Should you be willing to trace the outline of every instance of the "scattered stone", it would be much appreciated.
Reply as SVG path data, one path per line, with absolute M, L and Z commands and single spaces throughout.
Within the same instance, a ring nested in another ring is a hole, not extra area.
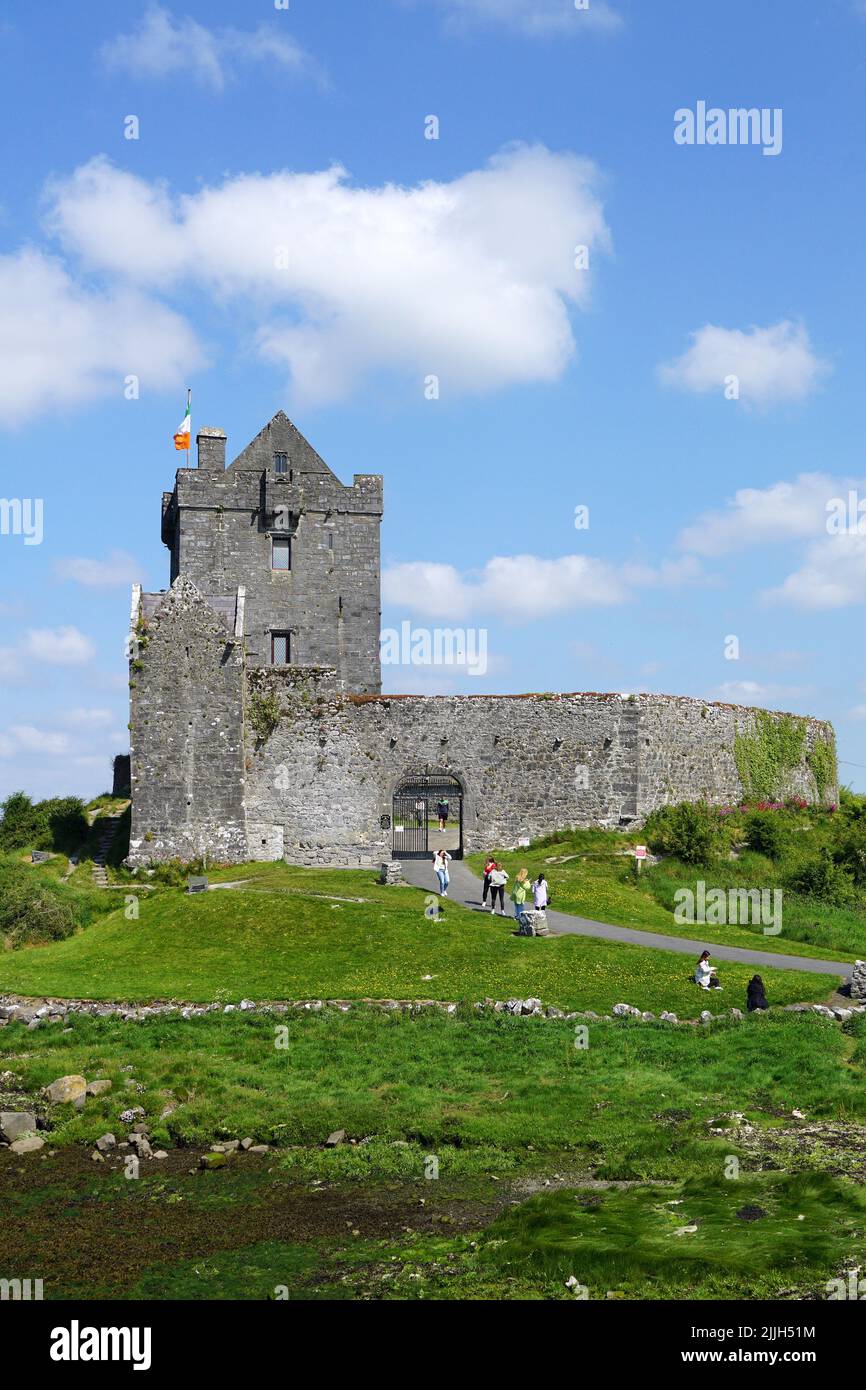
M 24 1154 L 41 1150 L 46 1142 L 41 1138 L 37 1136 L 19 1138 L 10 1145 L 11 1152 L 18 1154 Z
M 0 1140 L 10 1144 L 27 1135 L 35 1132 L 37 1125 L 35 1114 L 24 1112 L 2 1112 L 0 1116 Z
M 346 1131 L 341 1129 L 330 1134 L 326 1142 L 326 1147 L 336 1147 L 343 1144 L 347 1139 Z
M 86 1094 L 87 1086 L 86 1078 L 79 1075 L 69 1075 L 57 1079 L 45 1088 L 45 1094 L 50 1103 L 55 1104 L 69 1103 L 79 1100 L 83 1100 Z
M 168 1153 L 164 1150 L 156 1150 L 152 1155 L 153 1159 L 158 1160 L 164 1160 L 168 1158 Z
M 106 1162 L 104 1155 L 100 1152 L 98 1150 L 94 1150 L 91 1155 L 92 1161 L 102 1163 Z
M 757 1205 L 746 1205 L 736 1213 L 737 1218 L 744 1221 L 754 1221 L 762 1219 L 767 1213 Z
M 270 1146 L 266 1144 L 261 1144 L 257 1145 L 253 1145 L 248 1151 L 252 1154 L 266 1154 L 270 1152 Z
M 117 1142 L 115 1136 L 111 1133 L 106 1133 L 96 1141 L 96 1149 L 103 1154 L 117 1148 Z
M 86 1095 L 90 1097 L 95 1097 L 106 1094 L 112 1090 L 112 1081 L 105 1079 L 90 1081 L 86 1087 Z
M 228 1156 L 222 1152 L 210 1152 L 201 1156 L 199 1163 L 200 1168 L 207 1170 L 215 1170 L 226 1166 L 228 1162 Z
M 247 1137 L 240 1141 L 240 1147 L 245 1151 L 249 1150 L 253 1147 L 254 1141 L 251 1137 Z

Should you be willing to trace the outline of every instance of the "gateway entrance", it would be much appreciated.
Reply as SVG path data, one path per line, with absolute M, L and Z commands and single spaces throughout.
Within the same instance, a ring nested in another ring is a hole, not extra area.
M 434 774 L 409 777 L 401 781 L 394 795 L 392 821 L 392 853 L 394 858 L 427 858 L 438 848 L 446 848 L 454 858 L 463 858 L 463 795 L 461 783 L 455 777 Z

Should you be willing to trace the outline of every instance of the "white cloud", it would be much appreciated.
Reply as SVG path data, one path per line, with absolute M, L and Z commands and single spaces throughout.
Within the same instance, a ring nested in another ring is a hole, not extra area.
M 478 391 L 559 378 L 576 351 L 567 309 L 588 304 L 591 272 L 575 269 L 575 246 L 589 246 L 591 259 L 610 248 L 596 168 L 588 161 L 535 146 L 504 150 L 482 168 L 445 183 L 357 187 L 341 167 L 310 174 L 240 175 L 194 194 L 177 195 L 95 159 L 52 188 L 49 226 L 86 266 L 153 290 L 198 283 L 226 305 L 238 305 L 254 323 L 253 338 L 260 356 L 289 371 L 297 397 L 307 403 L 335 399 L 349 392 L 363 375 L 385 368 L 415 375 L 419 393 L 424 377 L 436 374 L 447 392 Z
M 122 550 L 112 550 L 104 560 L 98 560 L 81 557 L 70 557 L 56 561 L 54 568 L 59 577 L 77 582 L 88 587 L 109 587 L 129 584 L 137 580 L 140 570 L 135 558 Z
M 830 369 L 829 363 L 818 358 L 812 350 L 806 329 L 788 320 L 766 328 L 753 327 L 744 331 L 708 325 L 692 334 L 692 345 L 678 360 L 657 369 L 662 383 L 695 393 L 717 392 L 722 397 L 727 377 L 738 377 L 740 400 L 761 406 L 802 399 L 808 395 Z
M 214 91 L 222 91 L 228 83 L 237 64 L 247 62 L 271 65 L 284 72 L 299 74 L 315 71 L 315 65 L 308 55 L 290 35 L 263 24 L 253 31 L 239 31 L 229 27 L 210 30 L 190 17 L 175 18 L 169 10 L 155 4 L 148 8 L 136 29 L 106 42 L 101 48 L 101 55 L 108 69 L 132 73 L 136 77 L 164 79 L 191 78 Z
M 578 9 L 574 0 L 436 0 L 445 11 L 452 27 L 463 28 L 475 25 L 501 25 L 512 32 L 533 37 L 576 37 L 585 32 L 613 32 L 622 26 L 622 19 L 606 0 L 591 0 L 587 9 Z
M 442 621 L 455 621 L 476 613 L 483 619 L 497 617 L 516 622 L 529 622 L 558 613 L 586 607 L 606 607 L 627 602 L 636 586 L 669 586 L 692 581 L 698 572 L 694 561 L 653 569 L 648 566 L 621 566 L 581 555 L 569 555 L 549 560 L 530 555 L 491 558 L 481 570 L 462 573 L 450 564 L 415 562 L 390 565 L 383 573 L 382 588 L 383 600 L 397 608 Z
M 845 498 L 850 488 L 857 484 L 818 473 L 799 475 L 794 482 L 777 482 L 764 489 L 744 488 L 739 490 L 723 509 L 706 512 L 681 532 L 678 543 L 682 548 L 701 555 L 720 555 L 755 545 L 816 536 L 826 532 L 828 502 L 835 498 Z
M 806 686 L 800 687 L 761 683 L 750 680 L 738 680 L 722 683 L 713 693 L 713 698 L 723 702 L 771 707 L 778 707 L 780 702 L 797 702 L 812 695 L 812 687 Z
M 82 729 L 100 729 L 113 722 L 116 716 L 113 712 L 107 709 L 78 707 L 62 712 L 58 717 L 63 724 L 70 727 Z
M 157 389 L 183 384 L 189 372 L 203 362 L 192 329 L 173 312 L 134 289 L 125 287 L 97 291 L 75 283 L 61 263 L 29 248 L 0 258 L 0 424 L 19 425 L 43 408 L 75 405 L 112 393 L 121 400 L 126 375 L 137 374 L 143 387 Z
M 866 536 L 853 534 L 827 536 L 814 542 L 808 547 L 803 565 L 788 576 L 780 586 L 766 591 L 764 598 L 770 602 L 789 603 L 798 608 L 815 610 L 836 608 L 863 602 L 866 598 Z
M 67 734 L 55 731 L 42 729 L 33 726 L 16 724 L 10 726 L 0 734 L 0 756 L 7 758 L 13 757 L 18 753 L 39 754 L 56 756 L 66 754 L 70 749 L 70 740 Z
M 52 629 L 32 629 L 27 632 L 22 647 L 22 654 L 37 661 L 62 666 L 78 666 L 86 664 L 93 659 L 95 652 L 93 644 L 79 630 L 72 626 L 62 626 Z

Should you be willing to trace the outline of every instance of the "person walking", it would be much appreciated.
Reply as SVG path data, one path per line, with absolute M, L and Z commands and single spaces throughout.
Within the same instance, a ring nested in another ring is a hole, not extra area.
M 550 900 L 549 887 L 542 871 L 533 885 L 533 898 L 534 906 L 537 911 L 545 911 Z
M 747 1008 L 748 1012 L 767 1010 L 769 1007 L 762 978 L 756 974 L 749 982 L 747 986 Z
M 495 859 L 492 854 L 488 854 L 484 867 L 483 876 L 482 898 L 481 903 L 482 908 L 486 908 L 488 894 L 490 890 L 490 873 L 497 867 Z
M 435 852 L 433 856 L 433 866 L 438 878 L 440 887 L 440 893 L 442 897 L 447 897 L 450 880 L 449 865 L 452 857 L 444 848 Z
M 511 894 L 515 918 L 519 919 L 524 907 L 531 885 L 527 869 L 523 867 L 518 871 Z
M 437 807 L 437 812 L 439 820 L 439 827 L 440 833 L 444 833 L 446 829 L 446 824 L 449 813 L 449 802 L 444 798 L 439 800 Z
M 509 877 L 505 870 L 496 865 L 489 875 L 491 899 L 491 915 L 496 912 L 497 894 L 499 903 L 500 915 L 505 915 L 504 906 L 504 889 Z

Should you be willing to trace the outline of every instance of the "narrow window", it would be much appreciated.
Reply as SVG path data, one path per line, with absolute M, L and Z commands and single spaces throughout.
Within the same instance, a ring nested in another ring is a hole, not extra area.
M 329 530 L 328 535 L 328 548 L 331 552 L 334 547 L 334 539 L 333 532 Z
M 280 475 L 284 475 L 288 473 L 288 455 L 285 453 L 274 453 L 273 459 L 274 463 L 274 472 Z
M 272 536 L 272 551 L 271 566 L 272 570 L 287 571 L 291 570 L 291 541 L 289 537 Z
M 271 665 L 290 665 L 290 634 L 286 632 L 272 632 L 271 637 Z

